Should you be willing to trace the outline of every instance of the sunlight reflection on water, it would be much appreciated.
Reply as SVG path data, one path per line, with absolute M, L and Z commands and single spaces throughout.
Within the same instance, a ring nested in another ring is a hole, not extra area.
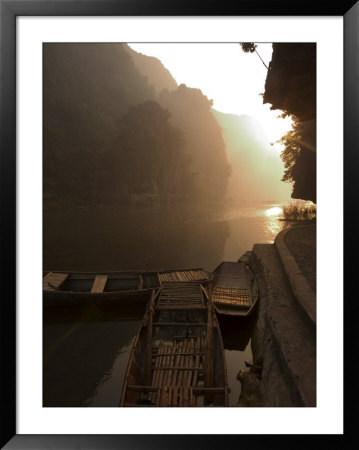
M 104 211 L 100 214 L 89 211 L 85 213 L 48 214 L 46 218 L 45 267 L 90 271 L 110 267 L 114 270 L 128 269 L 146 266 L 150 269 L 158 267 L 201 267 L 211 271 L 223 260 L 236 261 L 256 243 L 272 243 L 279 232 L 290 224 L 280 220 L 282 213 L 282 203 L 263 203 L 245 202 L 241 204 L 209 208 L 174 208 L 166 210 L 140 208 L 110 212 Z M 118 406 L 132 342 L 137 332 L 142 314 L 132 320 L 112 316 L 110 321 L 101 318 L 81 325 L 57 348 L 44 369 L 44 406 Z M 246 370 L 244 360 L 251 360 L 251 328 L 238 334 L 238 329 L 222 322 L 221 329 L 225 348 L 229 384 L 232 391 L 230 398 L 231 405 L 235 404 L 239 397 L 241 386 L 236 377 L 239 369 Z M 60 317 L 56 317 L 56 324 L 48 323 L 44 328 L 44 351 L 49 348 L 77 322 L 76 316 L 64 324 Z
M 282 230 L 283 226 L 281 222 L 279 221 L 277 216 L 267 216 L 265 222 L 265 232 L 266 242 L 268 243 L 272 243 L 279 232 Z
M 279 216 L 282 212 L 283 211 L 281 207 L 274 207 L 270 208 L 265 211 L 265 215 L 269 217 L 274 216 Z
M 264 228 L 266 240 L 267 243 L 272 243 L 274 240 L 277 234 L 281 231 L 283 227 L 283 223 L 279 219 L 282 214 L 282 207 L 276 206 L 268 209 L 264 211 L 265 225 L 265 230 Z

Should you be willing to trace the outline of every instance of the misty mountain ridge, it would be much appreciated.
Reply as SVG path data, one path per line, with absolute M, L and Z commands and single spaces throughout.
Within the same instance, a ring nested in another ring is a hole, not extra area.
M 259 153 L 258 135 L 251 131 L 251 119 L 212 111 L 212 102 L 200 90 L 177 84 L 171 74 L 158 59 L 137 53 L 125 44 L 67 44 L 45 44 L 43 52 L 43 71 L 44 119 L 43 124 L 44 176 L 44 206 L 111 205 L 136 201 L 207 201 L 224 199 L 228 189 L 232 194 L 247 197 L 246 180 L 254 179 L 259 170 L 252 158 Z M 246 194 L 234 191 L 233 176 L 242 179 L 240 187 Z M 246 176 L 249 170 L 253 176 Z
M 248 115 L 241 115 L 229 114 L 217 111 L 213 109 L 212 111 L 218 122 L 222 128 L 225 141 L 228 160 L 232 170 L 227 192 L 230 197 L 235 200 L 256 200 L 261 201 L 269 198 L 278 201 L 286 201 L 290 195 L 290 186 L 280 181 L 283 175 L 283 165 L 279 153 L 273 149 L 268 148 L 266 134 L 258 121 L 254 118 Z
M 148 56 L 138 52 L 132 49 L 129 45 L 125 45 L 126 51 L 130 54 L 135 65 L 142 75 L 146 76 L 149 83 L 154 86 L 157 95 L 164 89 L 171 91 L 177 89 L 178 85 L 170 72 L 163 64 L 160 60 L 155 57 Z

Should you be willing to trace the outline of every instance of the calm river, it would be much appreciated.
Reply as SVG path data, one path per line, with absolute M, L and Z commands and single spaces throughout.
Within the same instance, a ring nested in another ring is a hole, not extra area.
M 43 250 L 44 270 L 83 270 L 90 271 L 200 267 L 211 272 L 222 260 L 235 261 L 245 252 L 252 249 L 254 243 L 271 243 L 285 224 L 279 220 L 282 205 L 271 203 L 243 203 L 235 205 L 207 208 L 202 207 L 190 208 L 128 207 L 117 210 L 62 212 L 49 212 L 44 214 L 44 227 Z M 125 311 L 93 308 L 55 308 L 44 313 L 43 341 L 43 406 L 118 406 L 125 372 L 133 340 L 139 328 L 144 310 Z M 220 323 L 224 343 L 230 392 L 229 403 L 234 406 L 240 394 L 240 383 L 235 379 L 239 369 L 246 369 L 244 361 L 253 361 L 250 345 L 255 316 L 245 326 L 226 321 Z

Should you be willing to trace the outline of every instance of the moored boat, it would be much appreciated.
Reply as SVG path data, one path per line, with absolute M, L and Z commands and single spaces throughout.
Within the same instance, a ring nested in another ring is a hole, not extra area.
M 204 284 L 208 283 L 211 278 L 211 274 L 201 269 L 175 269 L 173 270 L 142 271 L 102 272 L 69 272 L 59 271 L 45 272 L 43 278 L 43 298 L 45 306 L 77 305 L 85 304 L 89 302 L 97 302 L 104 303 L 121 301 L 122 303 L 127 301 L 132 304 L 139 303 L 146 303 L 150 298 L 152 290 L 158 290 L 164 282 L 179 282 L 198 281 Z
M 132 349 L 123 386 L 120 406 L 129 407 L 157 407 L 228 406 L 228 387 L 223 345 L 219 325 L 206 291 L 200 283 L 188 282 L 186 283 L 164 283 L 159 292 L 153 294 Z
M 257 302 L 259 294 L 257 283 L 253 273 L 245 263 L 241 262 L 230 262 L 224 261 L 214 270 L 210 288 L 211 299 L 216 312 L 221 315 L 226 316 L 247 317 L 252 313 Z

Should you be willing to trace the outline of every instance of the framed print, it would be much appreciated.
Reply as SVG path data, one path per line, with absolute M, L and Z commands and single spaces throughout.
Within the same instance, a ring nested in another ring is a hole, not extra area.
M 354 269 L 343 272 L 343 210 L 347 207 L 346 227 L 355 240 L 352 191 L 357 161 L 354 149 L 358 131 L 358 73 L 357 36 L 359 9 L 355 0 L 335 5 L 277 3 L 269 9 L 267 2 L 199 6 L 185 2 L 139 1 L 1 1 L 1 120 L 2 243 L 4 295 L 1 302 L 2 398 L 1 445 L 5 448 L 159 448 L 263 444 L 269 438 L 280 447 L 294 438 L 305 444 L 322 437 L 337 447 L 352 430 L 353 420 L 343 416 L 343 318 L 350 333 L 355 312 L 343 302 L 343 286 L 350 285 Z M 347 357 L 347 373 L 356 373 Z

